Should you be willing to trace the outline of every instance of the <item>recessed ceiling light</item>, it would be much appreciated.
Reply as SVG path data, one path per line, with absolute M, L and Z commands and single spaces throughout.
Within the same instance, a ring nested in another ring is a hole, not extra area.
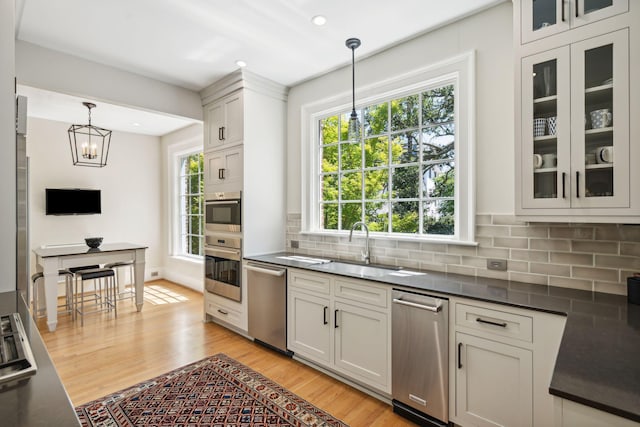
M 311 20 L 312 23 L 318 26 L 321 26 L 325 24 L 327 20 L 325 16 L 321 15 L 315 15 Z
M 246 67 L 247 65 L 247 63 L 245 61 L 241 60 L 237 60 L 236 63 L 236 65 L 242 68 L 242 67 Z

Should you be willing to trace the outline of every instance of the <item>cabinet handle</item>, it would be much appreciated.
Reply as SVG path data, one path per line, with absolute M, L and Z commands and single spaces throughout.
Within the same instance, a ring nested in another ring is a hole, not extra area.
M 578 18 L 579 16 L 579 0 L 575 0 L 575 17 Z
M 337 318 L 339 309 L 335 309 L 334 312 L 334 328 L 338 328 L 339 327 Z
M 566 198 L 565 183 L 566 185 L 566 174 L 564 171 L 562 174 L 562 197 L 563 199 Z
M 323 325 L 327 325 L 328 323 L 327 314 L 328 308 L 329 307 L 325 306 L 323 308 Z
M 228 312 L 225 311 L 221 309 L 217 309 L 217 310 L 220 314 L 227 315 L 228 315 Z
M 508 323 L 504 322 L 496 322 L 487 320 L 480 318 L 476 318 L 476 322 L 481 323 L 488 324 L 501 327 L 506 327 Z
M 220 168 L 218 172 L 218 178 L 222 180 L 226 179 L 225 178 L 225 170 L 224 168 Z
M 460 342 L 459 344 L 458 342 L 458 349 L 457 353 L 458 363 L 458 369 L 460 369 L 463 367 L 461 359 L 461 353 L 462 345 L 464 345 Z
M 223 139 L 222 134 L 222 129 L 224 128 L 220 127 L 219 127 L 218 131 L 219 131 L 218 135 L 218 139 L 221 140 Z
M 580 172 L 578 171 L 576 171 L 576 197 L 579 198 L 580 196 L 580 191 L 579 193 L 580 185 Z
M 565 4 L 564 0 L 561 3 L 561 18 L 562 22 L 565 22 Z
M 225 140 L 225 128 L 224 126 L 220 128 L 221 130 L 221 136 L 222 134 L 221 140 Z

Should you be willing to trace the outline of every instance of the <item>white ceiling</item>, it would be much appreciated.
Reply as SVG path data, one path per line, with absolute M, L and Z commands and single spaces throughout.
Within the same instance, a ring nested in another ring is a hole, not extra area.
M 505 0 L 186 0 L 16 0 L 16 37 L 21 40 L 198 91 L 238 68 L 235 60 L 245 60 L 248 70 L 287 86 L 291 86 L 329 71 L 349 64 L 351 55 L 344 43 L 348 37 L 359 37 L 363 44 L 356 52 L 356 58 L 370 55 L 452 21 L 499 3 Z M 320 27 L 312 24 L 311 17 L 320 14 L 327 18 L 327 23 Z M 94 110 L 96 119 L 105 109 Z M 55 106 L 37 106 L 43 111 Z M 36 108 L 36 102 L 30 100 L 30 108 Z M 46 95 L 53 103 L 57 97 Z

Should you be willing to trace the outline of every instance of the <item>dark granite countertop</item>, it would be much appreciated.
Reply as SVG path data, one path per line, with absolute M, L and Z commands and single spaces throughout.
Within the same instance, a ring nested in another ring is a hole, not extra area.
M 278 257 L 295 255 L 291 253 L 276 253 L 265 255 L 244 257 L 245 259 L 283 266 L 368 280 L 391 285 L 402 286 L 425 291 L 565 315 L 567 319 L 549 390 L 551 394 L 640 422 L 640 305 L 628 304 L 626 297 L 615 295 L 509 281 L 423 271 L 428 274 L 403 277 L 395 275 L 376 277 L 345 273 L 331 264 L 311 264 Z
M 0 314 L 7 314 L 16 312 L 20 314 L 31 349 L 34 355 L 38 371 L 32 376 L 0 385 L 0 426 L 12 427 L 65 426 L 63 427 L 81 426 L 75 414 L 74 408 L 67 394 L 55 369 L 36 326 L 33 321 L 26 305 L 16 291 L 0 293 Z

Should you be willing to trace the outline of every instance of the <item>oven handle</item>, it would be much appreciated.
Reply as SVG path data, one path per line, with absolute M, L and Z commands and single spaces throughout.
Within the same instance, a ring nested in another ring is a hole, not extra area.
M 207 200 L 206 199 L 205 204 L 209 205 L 213 205 L 232 204 L 238 204 L 241 202 L 238 200 L 235 199 L 231 200 Z
M 231 259 L 238 261 L 240 260 L 241 252 L 240 250 L 225 249 L 219 248 L 215 248 L 205 245 L 205 255 L 225 257 L 229 258 L 229 255 L 233 255 L 234 257 L 229 259 Z
M 251 264 L 246 264 L 248 265 L 244 265 L 245 269 L 256 272 L 274 276 L 279 277 L 283 276 L 286 272 L 286 270 L 274 270 L 263 268 L 261 268 Z

